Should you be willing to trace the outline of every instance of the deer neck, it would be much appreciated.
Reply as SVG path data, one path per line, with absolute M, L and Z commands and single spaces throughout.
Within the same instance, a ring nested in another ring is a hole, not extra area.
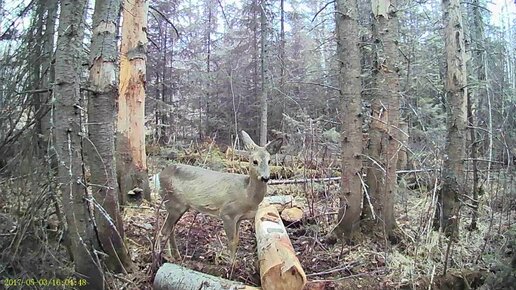
M 261 202 L 263 199 L 266 193 L 267 189 L 267 183 L 262 181 L 258 179 L 258 175 L 255 173 L 251 172 L 249 176 L 249 182 L 247 188 L 247 193 L 248 197 L 252 198 L 257 204 Z

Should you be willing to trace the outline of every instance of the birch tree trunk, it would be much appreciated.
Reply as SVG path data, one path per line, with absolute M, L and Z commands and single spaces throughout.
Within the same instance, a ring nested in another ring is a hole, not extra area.
M 96 0 L 93 18 L 93 32 L 90 53 L 90 68 L 89 83 L 90 89 L 88 107 L 88 133 L 91 144 L 87 143 L 87 159 L 90 167 L 92 192 L 96 207 L 94 211 L 99 241 L 103 251 L 107 254 L 106 263 L 109 269 L 115 272 L 125 272 L 126 268 L 131 266 L 131 260 L 124 242 L 124 231 L 122 219 L 119 209 L 118 194 L 114 156 L 115 148 L 114 134 L 115 130 L 115 103 L 117 96 L 118 83 L 117 74 L 117 47 L 116 38 L 120 5 L 120 0 Z
M 445 83 L 446 104 L 447 116 L 447 133 L 445 149 L 445 153 L 442 176 L 442 185 L 439 193 L 438 204 L 434 226 L 442 229 L 447 236 L 458 237 L 459 209 L 459 197 L 464 191 L 464 169 L 466 126 L 466 103 L 467 89 L 465 55 L 465 46 L 460 5 L 459 0 L 443 0 L 442 4 L 444 25 L 445 41 L 446 76 Z
M 338 215 L 338 222 L 335 232 L 340 239 L 345 237 L 350 241 L 353 232 L 359 222 L 361 211 L 362 190 L 360 178 L 362 163 L 360 156 L 362 149 L 362 135 L 361 102 L 360 57 L 358 45 L 359 38 L 357 16 L 357 0 L 337 0 L 335 6 L 337 41 L 337 58 L 339 70 L 340 104 L 341 108 L 340 121 L 342 125 L 341 139 L 342 145 L 342 169 L 340 201 L 340 207 Z
M 92 220 L 88 210 L 89 206 L 83 171 L 82 148 L 81 112 L 82 108 L 80 93 L 80 57 L 82 50 L 84 27 L 84 16 L 87 0 L 74 1 L 68 0 L 62 0 L 57 42 L 55 69 L 55 80 L 54 93 L 56 101 L 52 112 L 56 144 L 54 146 L 58 161 L 58 173 L 57 182 L 62 195 L 64 212 L 66 217 L 68 234 L 72 256 L 75 263 L 75 271 L 89 283 L 84 289 L 104 289 L 104 282 L 102 269 L 96 254 L 98 252 Z
M 148 182 L 145 145 L 145 119 L 144 115 L 145 107 L 146 58 L 148 0 L 124 0 L 123 8 L 122 39 L 120 53 L 120 79 L 118 104 L 117 141 L 117 174 L 120 191 L 120 202 L 125 205 L 127 193 L 135 188 L 142 190 L 145 198 L 150 200 L 150 190 Z

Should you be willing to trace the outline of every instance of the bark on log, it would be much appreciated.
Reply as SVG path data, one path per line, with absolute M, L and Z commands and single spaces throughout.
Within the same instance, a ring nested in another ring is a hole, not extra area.
M 268 205 L 261 205 L 258 210 L 255 219 L 255 223 L 258 253 L 260 268 L 261 285 L 264 290 L 293 290 L 302 289 L 306 283 L 306 276 L 297 258 L 293 247 L 277 210 L 274 206 Z
M 275 206 L 279 213 L 285 209 L 293 206 L 293 197 L 288 195 L 280 195 L 278 196 L 266 196 L 264 199 L 263 203 L 266 204 L 270 204 Z
M 290 195 L 276 195 L 272 196 L 266 196 L 263 200 L 269 204 L 273 204 L 275 205 L 277 204 L 282 205 L 291 204 L 293 201 L 293 197 Z
M 243 283 L 229 280 L 222 278 L 199 272 L 177 265 L 169 263 L 164 263 L 159 269 L 154 279 L 153 288 L 155 290 L 196 290 L 200 289 L 207 290 L 258 290 L 261 288 L 244 285 Z

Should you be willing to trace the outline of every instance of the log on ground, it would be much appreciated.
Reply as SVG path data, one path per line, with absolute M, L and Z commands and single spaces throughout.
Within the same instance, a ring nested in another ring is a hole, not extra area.
M 199 272 L 177 265 L 169 263 L 164 263 L 159 269 L 154 279 L 153 288 L 155 290 L 199 290 L 197 289 L 210 290 L 259 290 L 260 288 L 244 285 L 243 283 L 229 280 L 222 278 Z
M 260 268 L 261 285 L 263 290 L 302 290 L 307 280 L 305 274 L 296 255 L 285 228 L 282 222 L 276 207 L 264 204 L 258 210 L 255 218 L 258 253 Z

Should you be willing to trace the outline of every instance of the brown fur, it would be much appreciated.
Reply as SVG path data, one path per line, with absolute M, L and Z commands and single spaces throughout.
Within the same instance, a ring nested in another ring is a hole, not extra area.
M 238 229 L 241 220 L 254 218 L 258 205 L 263 199 L 267 190 L 267 182 L 270 177 L 269 164 L 271 154 L 275 154 L 281 146 L 282 139 L 275 140 L 263 147 L 257 146 L 247 134 L 242 130 L 243 140 L 250 157 L 250 164 L 249 175 L 245 175 L 219 172 L 193 166 L 179 164 L 167 167 L 159 174 L 161 194 L 165 200 L 165 205 L 168 211 L 168 215 L 162 230 L 163 234 L 169 241 L 169 251 L 173 251 L 175 256 L 180 257 L 177 249 L 173 232 L 175 224 L 187 210 L 194 209 L 200 212 L 218 217 L 222 219 L 225 231 L 229 241 L 231 258 L 234 259 L 238 243 Z

